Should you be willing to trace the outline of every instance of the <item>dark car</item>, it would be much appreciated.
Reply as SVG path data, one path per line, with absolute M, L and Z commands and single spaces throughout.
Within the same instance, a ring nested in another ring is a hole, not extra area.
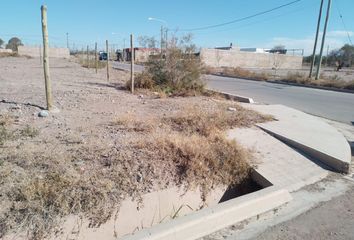
M 107 60 L 107 53 L 103 52 L 102 51 L 99 55 L 99 59 L 100 61 L 103 60 Z

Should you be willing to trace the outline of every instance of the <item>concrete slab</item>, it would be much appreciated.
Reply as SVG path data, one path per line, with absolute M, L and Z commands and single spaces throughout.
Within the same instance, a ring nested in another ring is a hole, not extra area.
M 252 109 L 265 114 L 272 114 L 278 121 L 263 123 L 257 125 L 264 130 L 290 145 L 317 159 L 337 171 L 341 172 L 348 173 L 350 169 L 351 157 L 351 150 L 348 142 L 343 135 L 333 127 L 318 118 L 294 109 L 281 105 L 249 105 L 248 108 Z
M 255 158 L 256 170 L 260 175 L 275 186 L 285 189 L 291 192 L 295 191 L 305 186 L 316 182 L 326 177 L 328 172 L 301 154 L 285 144 L 256 127 L 251 128 L 244 128 L 234 129 L 227 132 L 228 139 L 234 139 L 243 146 L 249 149 L 253 152 Z M 259 179 L 261 185 L 268 184 L 261 182 L 265 180 Z M 255 176 L 254 180 L 259 180 Z

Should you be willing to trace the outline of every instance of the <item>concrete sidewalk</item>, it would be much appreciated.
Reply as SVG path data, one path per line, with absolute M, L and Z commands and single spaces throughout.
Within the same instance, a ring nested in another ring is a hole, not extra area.
M 329 166 L 339 172 L 349 173 L 351 161 L 351 149 L 349 144 L 345 137 L 337 129 L 318 118 L 294 109 L 281 105 L 243 105 L 248 108 L 255 110 L 264 114 L 269 114 L 274 116 L 277 121 L 275 121 L 259 124 L 257 125 L 261 128 L 287 144 L 303 152 Z
M 243 146 L 252 151 L 255 158 L 256 171 L 274 185 L 282 189 L 287 189 L 290 193 L 305 186 L 316 182 L 327 176 L 327 171 L 298 152 L 260 129 L 256 127 L 251 128 L 243 128 L 230 130 L 227 135 L 229 139 L 234 139 Z

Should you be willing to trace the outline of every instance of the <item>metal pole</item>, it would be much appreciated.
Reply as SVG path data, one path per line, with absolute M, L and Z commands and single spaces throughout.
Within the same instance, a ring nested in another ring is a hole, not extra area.
M 106 40 L 106 46 L 107 60 L 107 81 L 109 81 L 109 53 L 108 50 L 109 52 L 108 44 L 108 40 Z
M 166 37 L 165 35 L 166 39 L 165 42 L 166 40 L 165 44 L 166 52 L 167 55 L 168 41 L 168 30 L 166 27 Z
M 321 46 L 319 60 L 317 67 L 316 78 L 314 79 L 318 80 L 319 78 L 321 65 L 322 59 L 322 55 L 324 47 L 325 40 L 327 28 L 330 12 L 331 4 L 331 0 L 328 0 L 327 12 L 326 16 L 324 29 L 323 33 Z
M 67 41 L 67 47 L 69 50 L 69 42 L 68 35 L 70 34 L 66 33 Z
M 47 110 L 51 110 L 53 106 L 53 102 L 51 90 L 51 82 L 50 78 L 49 65 L 48 46 L 49 44 L 48 39 L 47 18 L 47 7 L 44 5 L 42 5 L 41 8 L 42 29 L 43 41 L 43 65 L 44 69 L 45 87 L 46 92 Z
M 95 42 L 95 71 L 97 75 L 98 64 L 97 57 L 97 42 Z
M 311 65 L 310 69 L 309 78 L 312 78 L 313 69 L 315 64 L 316 54 L 315 56 L 316 52 L 317 44 L 319 32 L 320 25 L 322 13 L 323 5 L 323 1 L 325 0 L 321 0 L 320 9 L 318 18 L 316 34 L 314 46 L 313 51 Z
M 161 56 L 162 54 L 163 49 L 162 51 L 163 48 L 163 25 L 161 25 L 161 35 L 160 46 L 161 50 L 160 48 L 161 52 Z
M 134 93 L 134 64 L 135 56 L 134 49 L 133 38 L 133 34 L 130 35 L 131 52 L 131 92 Z
M 87 68 L 89 69 L 90 68 L 89 63 L 89 47 L 87 44 L 87 53 L 86 51 L 87 57 L 87 62 L 86 60 L 87 64 Z

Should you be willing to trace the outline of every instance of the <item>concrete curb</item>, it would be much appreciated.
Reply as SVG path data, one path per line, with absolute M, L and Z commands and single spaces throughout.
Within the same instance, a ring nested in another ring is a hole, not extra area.
M 205 74 L 208 75 L 212 75 L 221 77 L 225 77 L 241 79 L 260 82 L 265 82 L 279 84 L 293 86 L 309 88 L 316 89 L 332 91 L 348 93 L 350 93 L 354 94 L 354 90 L 346 89 L 341 89 L 337 88 L 329 87 L 318 86 L 301 84 L 297 83 L 293 83 L 280 80 L 262 80 L 253 78 L 241 77 L 237 77 L 229 75 L 223 74 Z
M 328 166 L 339 172 L 344 173 L 349 173 L 350 169 L 350 164 L 349 162 L 345 162 L 333 157 L 326 154 L 308 146 L 302 144 L 298 142 L 278 134 L 272 131 L 261 126 L 257 125 L 259 127 L 266 132 L 270 134 L 289 145 L 292 146 L 297 149 L 302 151 L 312 157 L 313 157 Z
M 251 98 L 250 98 L 243 96 L 231 94 L 225 92 L 215 91 L 217 90 L 208 89 L 209 92 L 215 93 L 223 95 L 226 99 L 232 100 L 240 102 L 249 103 L 255 103 L 255 101 Z
M 200 210 L 196 212 L 183 217 L 142 230 L 133 235 L 127 236 L 120 239 L 122 240 L 163 240 L 167 239 L 172 240 L 190 240 L 199 238 L 228 226 L 265 212 L 269 211 L 286 203 L 292 200 L 292 198 L 288 191 L 272 186 L 253 193 L 252 193 L 224 202 L 212 207 Z

